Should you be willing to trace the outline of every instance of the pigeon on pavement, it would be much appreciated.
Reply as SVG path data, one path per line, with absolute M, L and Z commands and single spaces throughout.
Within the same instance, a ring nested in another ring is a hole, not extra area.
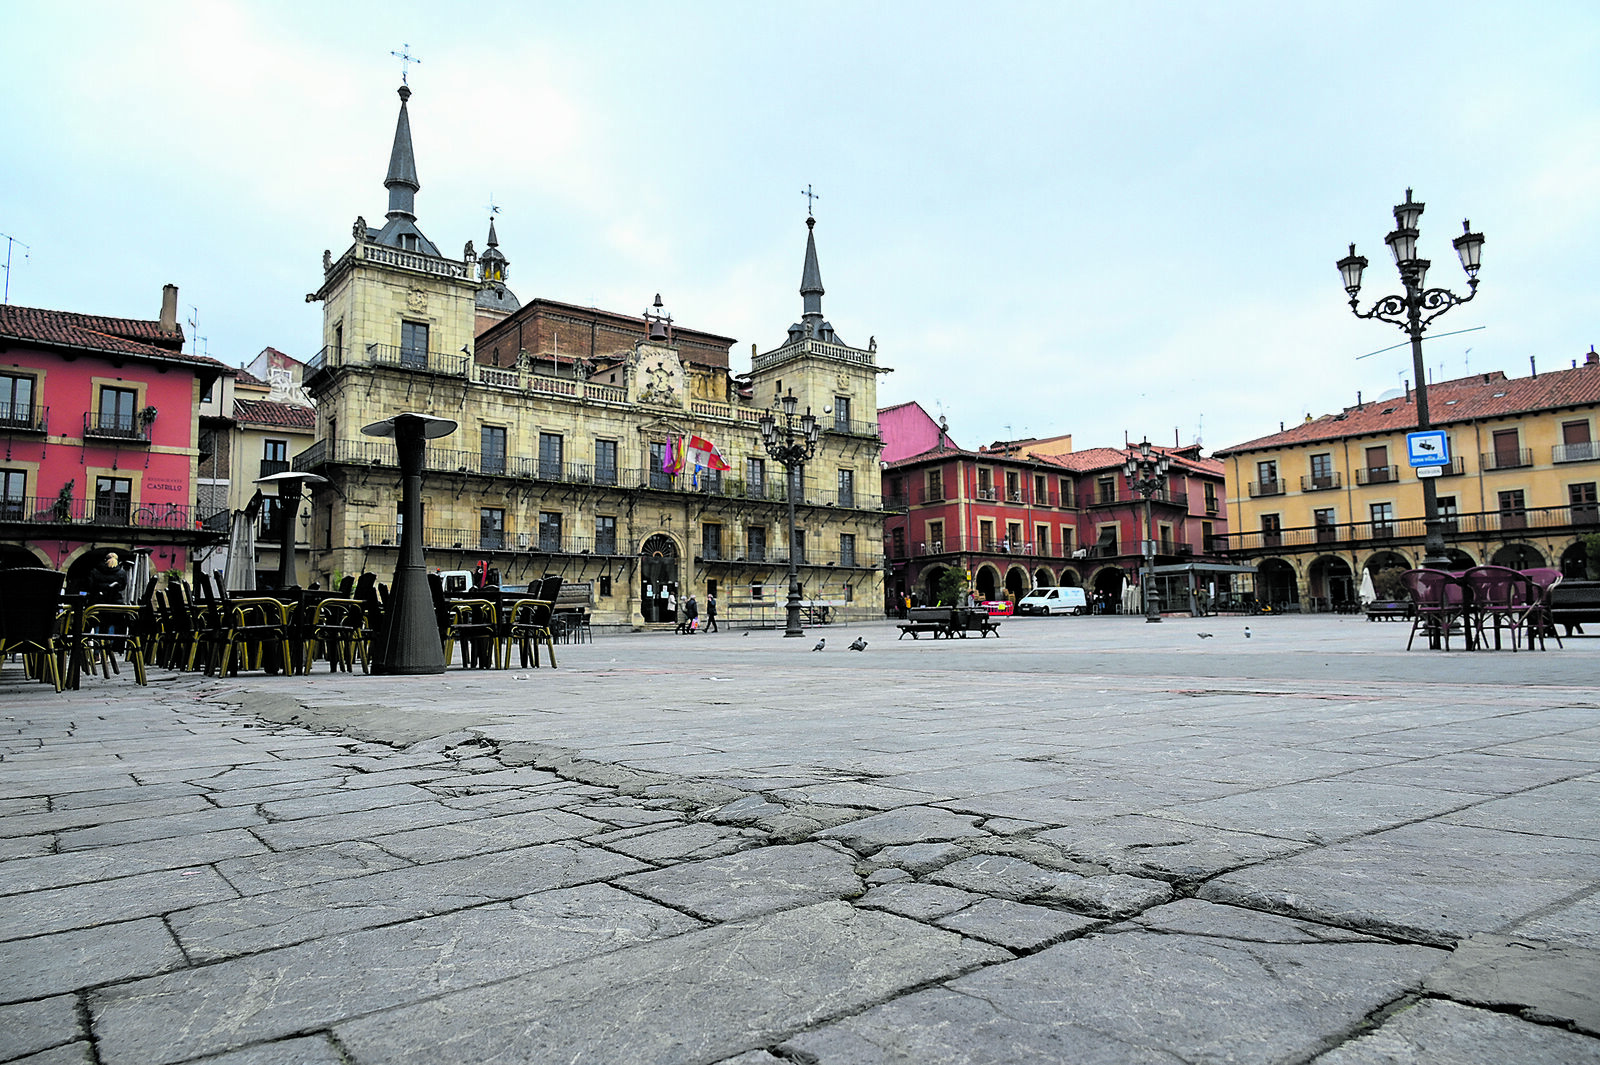
M 1204 639 L 1213 638 L 1214 634 L 1207 632 L 1201 632 L 1197 634 L 1199 638 Z
M 864 651 L 867 646 L 867 642 L 863 637 L 859 637 L 849 645 L 849 649 L 855 651 Z
M 1246 639 L 1250 639 L 1252 635 L 1249 626 L 1246 626 L 1244 630 L 1244 635 Z
M 815 652 L 824 650 L 825 644 L 825 638 L 821 638 L 813 648 L 813 652 Z

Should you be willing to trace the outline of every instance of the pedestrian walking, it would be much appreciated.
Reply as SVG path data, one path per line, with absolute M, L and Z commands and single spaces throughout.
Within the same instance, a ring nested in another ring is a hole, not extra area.
M 694 596 L 690 595 L 685 602 L 685 618 L 684 631 L 688 634 L 693 634 L 697 631 L 698 623 L 698 606 Z
M 706 632 L 715 632 L 719 631 L 717 620 L 717 599 L 715 594 L 709 594 L 707 598 L 706 611 L 707 623 Z

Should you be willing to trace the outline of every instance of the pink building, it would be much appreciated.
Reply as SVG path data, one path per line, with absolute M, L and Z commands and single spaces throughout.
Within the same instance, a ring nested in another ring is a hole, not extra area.
M 198 409 L 202 398 L 229 369 L 217 360 L 183 353 L 184 337 L 176 322 L 177 288 L 169 284 L 164 289 L 159 320 L 139 320 L 12 306 L 0 307 L 0 566 L 45 566 L 69 571 L 69 585 L 109 549 L 120 549 L 136 565 L 145 554 L 153 572 L 185 567 L 192 548 L 226 538 L 226 529 L 207 530 L 199 524 L 193 497 L 198 459 Z

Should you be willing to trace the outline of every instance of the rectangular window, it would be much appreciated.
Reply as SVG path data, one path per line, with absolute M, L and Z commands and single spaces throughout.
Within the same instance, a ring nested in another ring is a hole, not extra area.
M 264 497 L 259 518 L 258 539 L 280 544 L 284 533 L 284 523 L 286 519 L 286 510 L 281 499 L 276 497 Z
M 836 396 L 834 402 L 835 427 L 838 432 L 849 432 L 851 427 L 851 416 L 850 397 Z
M 290 466 L 287 450 L 288 442 L 284 440 L 276 440 L 268 439 L 263 442 L 263 451 L 259 476 L 264 477 L 289 471 Z
M 854 470 L 840 469 L 838 473 L 838 505 L 852 508 L 855 504 L 853 486 L 854 482 Z
M 750 598 L 754 601 L 759 601 L 765 599 L 765 589 L 763 584 L 750 584 Z
M 944 525 L 942 520 L 927 522 L 927 538 L 925 542 L 926 550 L 930 553 L 942 553 L 944 549 Z
M 596 530 L 595 553 L 601 555 L 617 555 L 617 524 L 615 516 L 597 516 L 596 521 Z
M 994 526 L 993 520 L 979 520 L 979 528 L 980 548 L 984 551 L 992 551 L 996 549 Z
M 1334 487 L 1331 452 L 1310 455 L 1311 485 L 1312 489 L 1328 489 Z
M 1040 524 L 1035 527 L 1035 550 L 1038 555 L 1046 556 L 1050 554 L 1049 525 Z
M 839 550 L 840 554 L 839 565 L 852 567 L 856 565 L 856 536 L 852 534 L 840 534 L 839 541 Z
M 0 374 L 0 427 L 32 428 L 34 424 L 33 416 L 35 379 L 31 376 Z
M 1022 527 L 1020 523 L 1008 522 L 1006 528 L 1006 535 L 1001 546 L 1002 550 L 1008 552 L 1020 552 L 1023 546 Z
M 748 498 L 765 498 L 766 470 L 766 460 L 759 458 L 748 458 L 747 463 L 747 478 L 746 485 Z
M 926 501 L 931 502 L 938 502 L 943 501 L 944 497 L 942 482 L 942 469 L 932 469 L 927 472 L 927 494 Z
M 1455 496 L 1438 496 L 1436 499 L 1437 513 L 1443 523 L 1444 532 L 1453 533 L 1458 532 L 1458 515 L 1457 500 Z
M 1523 490 L 1510 490 L 1498 492 L 1498 500 L 1501 529 L 1520 529 L 1526 527 L 1526 517 L 1525 496 Z
M 794 531 L 794 538 L 791 547 L 795 560 L 799 563 L 807 563 L 806 546 L 806 530 L 797 528 Z
M 1048 490 L 1048 479 L 1043 475 L 1035 475 L 1034 480 L 1034 501 L 1036 505 L 1045 506 L 1049 505 Z
M 1317 543 L 1326 543 L 1333 542 L 1337 539 L 1336 516 L 1334 508 L 1326 508 L 1313 510 L 1313 519 Z
M 1572 523 L 1577 524 L 1594 524 L 1600 521 L 1600 503 L 1597 503 L 1597 486 L 1595 482 L 1569 484 L 1569 498 L 1572 514 Z
M 605 485 L 616 485 L 618 481 L 618 451 L 617 442 L 612 440 L 595 440 L 595 483 Z
M 1393 504 L 1389 502 L 1381 502 L 1369 504 L 1369 513 L 1373 537 L 1379 539 L 1392 537 L 1394 533 L 1394 515 Z
M 746 529 L 747 559 L 752 562 L 760 562 L 766 560 L 766 528 L 759 526 L 753 526 Z
M 1066 556 L 1071 556 L 1076 552 L 1075 530 L 1073 526 L 1062 524 L 1060 528 L 1060 537 L 1061 553 Z
M 401 322 L 400 362 L 404 366 L 415 368 L 426 368 L 428 364 L 429 328 L 428 324 L 406 321 Z
M 1277 493 L 1278 475 L 1277 464 L 1275 460 L 1258 462 L 1258 478 L 1261 494 L 1265 495 Z
M 1215 514 L 1218 508 L 1217 505 L 1216 488 L 1213 482 L 1205 482 L 1204 487 L 1205 509 L 1208 514 Z
M 1095 557 L 1115 557 L 1119 552 L 1119 524 L 1107 524 L 1097 527 L 1097 540 L 1094 546 L 1093 553 Z
M 977 479 L 977 496 L 979 500 L 991 501 L 995 499 L 992 474 L 992 470 L 985 468 L 980 468 L 976 471 Z
M 891 531 L 891 547 L 893 558 L 903 558 L 906 554 L 906 537 L 904 528 L 896 527 Z
M 540 512 L 539 519 L 539 544 L 541 552 L 554 553 L 562 551 L 562 515 L 558 512 Z
M 1214 549 L 1212 542 L 1213 538 L 1213 523 L 1206 521 L 1202 521 L 1201 526 L 1201 550 L 1203 554 L 1212 554 Z
M 97 477 L 95 497 L 95 519 L 97 523 L 123 525 L 128 524 L 131 516 L 131 479 L 107 477 Z
M 0 470 L 0 520 L 11 521 L 22 521 L 25 515 L 26 485 L 26 470 Z
M 539 475 L 540 479 L 555 480 L 562 479 L 564 438 L 559 434 L 540 432 L 539 437 Z
M 1102 504 L 1112 503 L 1116 501 L 1116 480 L 1114 476 L 1098 478 L 1096 484 L 1096 502 Z
M 507 445 L 507 431 L 506 427 L 490 426 L 481 426 L 481 457 L 482 471 L 487 474 L 503 474 L 506 469 Z
M 1521 465 L 1519 450 L 1519 434 L 1517 428 L 1493 431 L 1492 440 L 1494 469 L 1514 468 Z
M 1261 514 L 1261 527 L 1264 547 L 1279 547 L 1282 543 L 1282 537 L 1281 514 Z
M 613 596 L 612 576 L 608 574 L 599 576 L 598 591 L 598 595 L 603 598 L 609 598 Z
M 1562 423 L 1562 442 L 1555 450 L 1553 460 L 1557 462 L 1584 461 L 1600 458 L 1600 451 L 1592 441 L 1590 425 L 1587 420 L 1576 420 Z M 0 391 L 0 401 L 3 401 L 3 391 Z
M 1058 505 L 1062 507 L 1073 507 L 1075 503 L 1075 494 L 1073 482 L 1063 477 L 1059 482 L 1059 494 Z
M 100 431 L 128 436 L 135 434 L 137 394 L 136 390 L 107 386 L 100 390 L 100 407 L 96 423 Z
M 1164 555 L 1172 555 L 1174 544 L 1173 537 L 1173 527 L 1169 524 L 1163 523 L 1158 525 L 1159 552 Z
M 1015 471 L 1005 471 L 1006 500 L 1014 503 L 1022 503 L 1020 484 L 1020 475 Z
M 481 550 L 503 550 L 505 546 L 505 513 L 503 509 L 495 508 L 480 508 L 480 532 L 479 545 Z
M 721 525 L 709 523 L 702 526 L 702 557 L 709 560 L 722 559 L 722 535 L 723 529 Z
M 663 470 L 666 451 L 666 444 L 662 442 L 652 442 L 649 446 L 649 486 L 654 489 L 665 490 L 672 488 L 672 475 Z
M 1359 471 L 1358 482 L 1365 484 L 1389 483 L 1396 479 L 1396 470 L 1389 465 L 1389 450 L 1387 444 L 1365 447 L 1364 456 L 1364 469 Z

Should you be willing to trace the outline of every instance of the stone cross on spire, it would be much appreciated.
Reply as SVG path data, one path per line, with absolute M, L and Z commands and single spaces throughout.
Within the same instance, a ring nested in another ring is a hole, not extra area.
M 815 194 L 812 190 L 812 186 L 808 183 L 807 188 L 801 192 L 808 200 L 808 218 L 812 217 L 812 206 L 815 199 L 821 198 L 819 194 Z

